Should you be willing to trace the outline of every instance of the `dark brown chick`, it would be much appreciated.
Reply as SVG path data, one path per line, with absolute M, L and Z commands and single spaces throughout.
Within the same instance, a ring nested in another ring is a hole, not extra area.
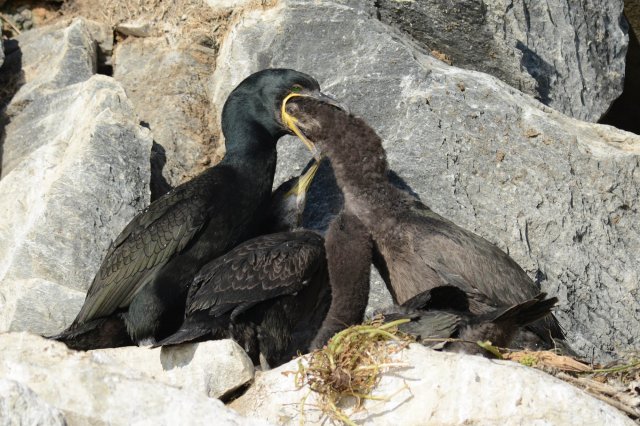
M 346 211 L 358 217 L 372 235 L 377 256 L 374 260 L 396 302 L 401 304 L 421 293 L 443 286 L 453 286 L 463 291 L 468 299 L 469 312 L 474 315 L 482 315 L 508 308 L 535 298 L 539 293 L 537 286 L 514 260 L 501 250 L 483 238 L 460 227 L 432 211 L 424 204 L 391 185 L 386 177 L 388 168 L 385 154 L 380 137 L 361 119 L 329 105 L 304 97 L 288 100 L 287 112 L 297 120 L 296 125 L 331 161 L 337 182 L 344 195 Z M 563 333 L 555 317 L 550 314 L 526 327 L 531 330 L 549 347 L 553 345 L 553 338 L 564 339 Z M 448 300 L 441 300 L 437 302 L 446 307 Z

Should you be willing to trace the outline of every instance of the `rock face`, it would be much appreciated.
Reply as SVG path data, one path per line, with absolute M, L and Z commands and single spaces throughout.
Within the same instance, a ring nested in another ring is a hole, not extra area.
M 231 340 L 218 340 L 200 343 L 153 349 L 132 347 L 99 350 L 89 351 L 95 360 L 102 362 L 118 362 L 140 371 L 164 383 L 215 398 L 219 398 L 233 391 L 253 379 L 254 369 L 252 362 L 246 353 L 238 344 Z
M 66 426 L 66 422 L 62 414 L 43 400 L 26 386 L 16 381 L 4 379 L 0 379 L 0 417 L 2 425 L 39 425 Z
M 164 37 L 142 39 L 131 38 L 118 45 L 114 53 L 114 78 L 123 85 L 141 120 L 152 130 L 154 138 L 153 165 L 156 178 L 154 196 L 160 195 L 170 188 L 193 176 L 212 160 L 213 151 L 216 146 L 212 137 L 214 129 L 214 118 L 211 113 L 205 83 L 212 72 L 215 58 L 212 54 L 192 49 L 168 46 Z
M 458 354 L 436 352 L 413 343 L 409 348 L 392 356 L 393 362 L 406 363 L 406 367 L 396 368 L 384 374 L 372 395 L 388 400 L 364 400 L 363 409 L 352 415 L 351 420 L 363 425 L 458 425 L 462 424 L 495 425 L 503 424 L 576 425 L 588 424 L 633 425 L 632 421 L 615 409 L 572 386 L 539 371 L 513 363 L 501 361 L 491 361 L 481 357 Z M 305 396 L 304 415 L 305 424 L 324 424 L 321 412 L 317 409 L 319 398 L 308 387 L 296 388 L 292 375 L 283 375 L 288 371 L 297 371 L 297 360 L 265 373 L 257 374 L 254 385 L 241 397 L 231 403 L 231 407 L 245 415 L 261 416 L 265 420 L 282 424 L 298 424 L 300 420 L 301 402 Z M 352 407 L 346 404 L 342 408 L 349 414 Z
M 159 370 L 172 368 L 171 364 L 160 367 L 140 364 L 135 361 L 145 358 L 153 364 L 168 362 L 157 349 L 151 356 L 144 355 L 141 359 L 135 352 L 149 351 L 147 348 L 126 348 L 127 356 L 112 357 L 113 351 L 104 353 L 100 351 L 76 352 L 68 350 L 63 344 L 24 333 L 7 333 L 0 336 L 0 377 L 19 383 L 20 394 L 16 396 L 15 384 L 10 388 L 0 386 L 0 402 L 11 398 L 20 402 L 24 409 L 14 415 L 24 418 L 32 411 L 51 412 L 51 419 L 60 419 L 53 415 L 59 410 L 69 425 L 106 424 L 122 425 L 127 424 L 192 424 L 201 425 L 210 424 L 215 418 L 215 424 L 230 425 L 266 425 L 266 422 L 242 417 L 223 406 L 221 402 L 201 394 L 202 389 L 190 389 L 193 383 L 188 380 L 189 374 L 176 375 L 176 379 L 185 381 L 168 384 L 165 377 L 155 377 Z M 192 345 L 189 351 L 183 352 L 186 358 L 174 357 L 177 363 L 187 363 L 190 356 L 201 351 L 208 353 L 213 358 L 212 350 L 220 350 L 221 346 L 212 346 L 208 343 L 203 346 Z M 211 362 L 204 364 L 194 362 L 183 368 L 195 370 L 212 366 Z M 30 388 L 38 397 L 24 391 L 25 386 Z M 47 404 L 56 408 L 44 411 Z M 194 359 L 203 357 L 195 354 Z
M 97 40 L 92 29 L 95 25 L 80 19 L 63 28 L 55 27 L 24 33 L 7 50 L 7 56 L 0 80 L 15 82 L 14 93 L 9 104 L 1 111 L 3 131 L 0 197 L 0 330 L 27 330 L 38 333 L 56 333 L 71 322 L 81 305 L 86 291 L 110 243 L 138 211 L 148 204 L 149 156 L 152 140 L 148 131 L 137 124 L 136 115 L 121 86 L 110 77 L 94 75 L 97 64 Z
M 446 55 L 455 66 L 489 73 L 516 88 L 535 97 L 542 102 L 572 117 L 595 122 L 606 112 L 612 103 L 622 92 L 625 70 L 625 57 L 628 41 L 626 21 L 622 15 L 623 0 L 553 1 L 543 2 L 528 0 L 514 2 L 499 0 L 482 1 L 468 0 L 451 3 L 440 0 L 431 0 L 416 2 L 399 2 L 392 0 L 376 1 L 376 12 L 380 20 L 406 33 L 436 55 Z
M 390 166 L 437 212 L 494 243 L 511 255 L 549 293 L 560 297 L 559 317 L 574 348 L 602 359 L 617 351 L 633 348 L 640 337 L 640 318 L 637 313 L 640 302 L 639 276 L 640 224 L 637 219 L 640 182 L 640 137 L 606 126 L 589 124 L 566 117 L 486 74 L 451 67 L 429 56 L 370 15 L 370 10 L 353 8 L 341 3 L 306 1 L 282 1 L 276 9 L 248 13 L 232 28 L 222 48 L 211 86 L 218 112 L 230 88 L 251 72 L 268 67 L 288 66 L 317 76 L 323 88 L 332 93 L 370 123 L 384 139 Z M 296 152 L 279 158 L 281 168 L 291 171 L 295 165 L 304 165 L 309 157 L 300 143 Z

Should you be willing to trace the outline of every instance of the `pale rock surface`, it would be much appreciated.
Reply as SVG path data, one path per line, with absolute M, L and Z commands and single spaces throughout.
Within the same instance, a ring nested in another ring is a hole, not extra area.
M 225 395 L 252 380 L 254 375 L 254 369 L 253 364 L 244 350 L 233 340 L 225 339 L 160 348 L 128 347 L 96 350 L 88 352 L 96 360 L 114 363 L 118 362 L 131 368 L 142 372 L 164 383 L 214 398 L 219 398 Z
M 180 45 L 168 44 L 164 37 L 129 38 L 117 46 L 114 53 L 114 78 L 122 84 L 142 123 L 153 131 L 154 141 L 152 163 L 154 178 L 152 189 L 154 197 L 161 195 L 169 189 L 193 177 L 212 161 L 217 145 L 213 136 L 217 123 L 211 111 L 206 83 L 213 71 L 215 60 L 213 50 L 205 51 Z
M 431 208 L 462 226 L 488 239 L 510 254 L 549 294 L 560 296 L 559 317 L 572 345 L 579 351 L 603 359 L 616 352 L 634 348 L 640 336 L 640 318 L 637 313 L 640 302 L 640 258 L 640 224 L 637 219 L 640 182 L 640 137 L 606 126 L 590 124 L 571 119 L 486 74 L 454 68 L 436 60 L 371 16 L 369 12 L 337 2 L 301 0 L 284 1 L 268 11 L 246 13 L 230 31 L 222 47 L 211 86 L 218 113 L 232 87 L 252 72 L 269 67 L 291 67 L 316 76 L 324 90 L 335 95 L 355 113 L 366 118 L 384 140 L 391 169 L 395 170 Z M 305 164 L 310 157 L 301 142 L 282 143 L 281 149 L 295 148 L 279 158 L 279 180 Z
M 29 425 L 67 426 L 63 414 L 44 401 L 24 384 L 11 380 L 0 378 L 0 426 Z
M 148 37 L 152 34 L 151 27 L 149 22 L 145 20 L 136 20 L 120 23 L 115 26 L 115 30 L 120 33 L 125 35 L 137 37 Z
M 96 40 L 92 35 L 94 25 L 78 18 L 67 27 L 29 31 L 20 36 L 2 71 L 22 73 L 23 82 L 3 112 L 3 134 L 2 177 L 0 181 L 0 331 L 23 330 L 46 334 L 60 332 L 74 317 L 110 243 L 139 210 L 149 203 L 148 181 L 150 173 L 149 156 L 152 140 L 149 131 L 137 125 L 136 115 L 121 86 L 110 77 L 94 74 L 97 61 Z
M 508 361 L 492 361 L 481 357 L 462 354 L 436 352 L 417 344 L 411 344 L 409 348 L 393 355 L 390 361 L 407 364 L 403 367 L 393 368 L 384 374 L 371 395 L 389 400 L 364 400 L 363 409 L 350 417 L 358 425 L 392 426 L 403 425 L 493 425 L 516 424 L 539 425 L 583 425 L 587 424 L 634 425 L 633 421 L 614 408 L 596 399 L 579 389 L 537 370 Z M 260 417 L 268 421 L 285 425 L 300 424 L 301 409 L 304 409 L 304 424 L 327 424 L 318 408 L 319 396 L 307 387 L 297 388 L 292 374 L 282 374 L 298 370 L 297 359 L 270 371 L 256 374 L 255 384 L 242 396 L 229 405 L 243 415 Z M 352 413 L 353 406 L 346 402 L 342 407 L 346 413 Z M 305 396 L 304 407 L 300 404 Z
M 251 6 L 258 6 L 261 2 L 257 0 L 205 0 L 205 3 L 215 10 L 222 9 L 237 9 L 246 7 Z
M 418 2 L 400 2 L 393 0 L 375 1 L 377 16 L 381 21 L 401 30 L 436 55 L 445 54 L 455 66 L 489 73 L 516 88 L 535 97 L 544 103 L 572 117 L 594 122 L 600 119 L 622 92 L 625 72 L 625 57 L 628 44 L 627 23 L 623 16 L 623 0 L 526 0 L 515 2 L 508 0 L 465 0 L 452 3 L 440 0 L 426 0 Z
M 136 370 L 135 362 L 144 358 L 131 357 L 131 362 L 121 361 L 95 352 L 77 352 L 68 350 L 64 344 L 48 340 L 26 333 L 7 333 L 0 335 L 0 377 L 17 382 L 29 387 L 39 398 L 62 412 L 69 425 L 111 424 L 116 425 L 171 425 L 178 424 L 209 425 L 213 422 L 217 425 L 267 425 L 266 421 L 242 417 L 224 406 L 220 401 L 203 395 L 200 391 L 187 389 L 191 383 L 183 382 L 184 390 L 144 373 L 145 365 Z M 141 351 L 147 348 L 134 348 Z

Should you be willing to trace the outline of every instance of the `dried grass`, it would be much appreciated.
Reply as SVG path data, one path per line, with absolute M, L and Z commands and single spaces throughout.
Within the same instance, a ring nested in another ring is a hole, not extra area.
M 606 366 L 590 365 L 580 360 L 567 356 L 557 354 L 551 351 L 515 351 L 503 350 L 502 358 L 520 363 L 543 371 L 580 388 L 597 398 L 615 407 L 629 416 L 640 424 L 640 354 L 631 354 L 624 359 L 619 360 Z
M 381 373 L 393 367 L 404 367 L 402 363 L 392 362 L 391 355 L 403 349 L 413 340 L 397 330 L 397 326 L 409 320 L 400 320 L 384 324 L 382 318 L 377 318 L 368 323 L 347 328 L 333 337 L 324 348 L 311 353 L 307 361 L 299 361 L 295 379 L 296 385 L 300 387 L 307 386 L 320 396 L 319 409 L 333 420 L 349 425 L 353 424 L 348 415 L 340 406 L 347 399 L 355 401 L 353 412 L 361 409 L 363 400 L 369 399 L 384 400 L 386 397 L 372 396 L 371 392 L 379 382 Z M 305 399 L 301 403 L 301 418 L 304 418 Z M 396 345 L 388 345 L 387 341 L 395 341 Z

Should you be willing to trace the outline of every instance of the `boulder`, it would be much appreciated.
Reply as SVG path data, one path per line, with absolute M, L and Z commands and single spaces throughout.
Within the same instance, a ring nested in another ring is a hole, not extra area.
M 199 389 L 192 390 L 190 382 L 167 384 L 163 379 L 154 377 L 153 367 L 138 365 L 137 361 L 145 362 L 146 358 L 133 356 L 128 362 L 126 358 L 119 360 L 99 351 L 77 352 L 68 350 L 64 344 L 25 333 L 7 333 L 0 335 L 0 377 L 17 382 L 35 392 L 41 400 L 61 411 L 69 425 L 102 424 L 124 425 L 129 424 L 161 425 L 180 424 L 208 425 L 215 420 L 215 425 L 267 425 L 265 421 L 242 417 L 226 407 L 218 400 L 203 395 Z M 155 350 L 154 363 L 158 363 L 163 357 Z M 127 348 L 131 351 L 146 351 L 146 348 Z
M 37 425 L 66 426 L 67 424 L 62 413 L 44 401 L 27 386 L 15 381 L 0 378 L 0 424 L 7 426 L 12 425 Z
M 356 424 L 381 426 L 434 424 L 441 425 L 500 425 L 504 424 L 569 425 L 599 424 L 632 426 L 634 422 L 616 409 L 573 386 L 532 368 L 505 361 L 494 361 L 472 355 L 436 352 L 415 343 L 408 348 L 391 356 L 390 363 L 401 363 L 402 367 L 392 368 L 383 374 L 372 394 L 375 399 L 364 399 L 360 410 L 347 401 L 340 406 Z M 326 424 L 326 418 L 318 408 L 322 404 L 317 394 L 305 386 L 297 388 L 293 375 L 284 373 L 298 371 L 298 360 L 294 360 L 266 373 L 257 373 L 254 385 L 242 396 L 231 403 L 231 407 L 243 415 L 260 417 L 268 421 L 285 425 L 299 424 L 303 418 L 305 425 Z
M 254 369 L 253 364 L 247 354 L 235 341 L 227 339 L 152 349 L 141 347 L 130 347 L 96 350 L 88 352 L 96 360 L 101 362 L 120 363 L 145 374 L 164 383 L 215 398 L 220 398 L 232 392 L 252 380 L 254 375 Z
M 83 294 L 89 286 L 110 243 L 124 227 L 149 201 L 150 152 L 152 139 L 148 130 L 139 126 L 133 108 L 121 86 L 110 77 L 94 74 L 97 61 L 96 40 L 85 21 L 79 19 L 60 29 L 45 28 L 25 33 L 14 44 L 2 71 L 20 74 L 21 79 L 9 104 L 2 110 L 3 132 L 2 178 L 0 185 L 0 330 L 27 330 L 38 333 L 57 333 L 70 323 L 82 304 Z
M 213 136 L 217 129 L 217 123 L 211 111 L 206 82 L 213 71 L 215 60 L 214 49 L 197 49 L 192 46 L 168 44 L 164 37 L 132 38 L 118 44 L 114 54 L 114 78 L 121 83 L 135 107 L 141 121 L 152 130 L 154 136 L 153 165 L 154 180 L 152 189 L 154 197 L 161 195 L 171 187 L 175 186 L 194 176 L 220 157 L 215 151 L 219 145 Z
M 437 57 L 444 58 L 457 67 L 485 72 L 495 76 L 513 87 L 533 96 L 542 102 L 572 117 L 594 122 L 598 121 L 622 92 L 625 73 L 625 58 L 628 42 L 627 25 L 623 15 L 623 0 L 569 0 L 552 0 L 544 2 L 525 0 L 517 3 L 500 0 L 466 0 L 453 3 L 437 0 L 414 2 L 400 2 L 392 0 L 376 1 L 376 13 L 380 20 L 406 33 Z
M 489 240 L 511 255 L 547 292 L 561 299 L 557 313 L 572 345 L 579 351 L 602 360 L 617 352 L 635 348 L 640 334 L 640 317 L 636 314 L 640 303 L 640 259 L 635 255 L 640 249 L 640 224 L 637 219 L 640 179 L 640 137 L 608 126 L 585 123 L 565 116 L 487 74 L 452 67 L 428 55 L 423 49 L 371 16 L 370 11 L 331 1 L 288 0 L 267 11 L 248 11 L 230 30 L 221 48 L 217 67 L 210 84 L 218 115 L 229 90 L 248 74 L 266 67 L 292 67 L 316 76 L 324 90 L 334 94 L 355 113 L 365 118 L 382 136 L 391 166 L 433 210 Z M 280 177 L 305 164 L 310 155 L 299 141 L 281 145 L 281 149 L 294 148 L 279 157 Z

